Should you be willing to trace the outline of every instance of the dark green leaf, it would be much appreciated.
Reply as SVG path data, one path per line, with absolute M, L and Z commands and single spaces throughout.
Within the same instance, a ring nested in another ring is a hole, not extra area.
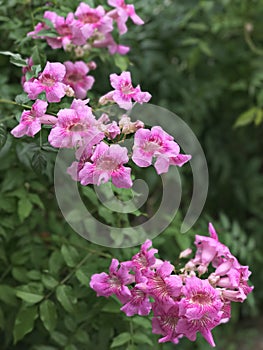
M 44 296 L 39 293 L 31 291 L 26 291 L 18 289 L 17 288 L 16 295 L 19 299 L 20 298 L 25 301 L 31 304 L 34 304 L 40 302 L 43 298 Z
M 26 197 L 22 198 L 18 201 L 18 215 L 21 222 L 23 222 L 30 214 L 33 208 L 33 206 L 29 199 Z
M 66 263 L 69 267 L 75 267 L 79 261 L 79 254 L 75 247 L 71 247 L 73 246 L 63 244 L 61 248 L 61 252 L 64 259 Z
M 38 311 L 36 306 L 30 306 L 32 307 L 24 308 L 20 309 L 20 310 L 17 315 L 15 322 L 14 329 L 13 328 L 14 343 L 16 343 L 20 340 L 24 338 L 24 336 L 32 331 L 34 326 L 34 323 L 38 316 Z
M 38 174 L 42 174 L 45 170 L 47 166 L 47 159 L 44 153 L 40 149 L 33 154 L 33 155 L 31 163 L 33 170 Z
M 63 307 L 67 312 L 72 313 L 74 312 L 74 307 L 73 303 L 77 302 L 76 301 L 76 299 L 72 294 L 72 288 L 69 286 L 63 285 L 61 285 L 56 288 L 56 296 L 58 300 Z
M 4 146 L 6 142 L 7 138 L 7 133 L 5 124 L 1 123 L 0 124 L 0 148 L 1 150 Z

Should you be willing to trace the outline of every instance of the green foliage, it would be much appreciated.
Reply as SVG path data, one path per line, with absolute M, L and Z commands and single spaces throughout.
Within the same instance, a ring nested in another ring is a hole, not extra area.
M 104 52 L 96 53 L 95 58 L 101 67 L 95 74 L 94 96 L 105 93 L 109 88 L 108 73 L 132 68 L 134 79 L 153 94 L 153 103 L 167 107 L 180 115 L 196 133 L 205 151 L 209 166 L 210 186 L 208 201 L 201 218 L 192 230 L 182 236 L 180 226 L 187 204 L 183 202 L 181 210 L 167 230 L 153 241 L 158 249 L 161 257 L 177 264 L 180 251 L 192 245 L 194 233 L 207 233 L 207 221 L 213 221 L 221 239 L 242 262 L 250 265 L 255 292 L 248 298 L 248 303 L 234 309 L 232 323 L 218 327 L 214 332 L 219 349 L 236 350 L 243 343 L 252 349 L 251 341 L 258 335 L 247 330 L 247 340 L 243 338 L 242 320 L 252 320 L 263 305 L 262 244 L 263 196 L 262 163 L 262 109 L 263 105 L 262 82 L 262 1 L 240 0 L 200 1 L 142 0 L 135 3 L 136 8 L 147 24 L 143 27 L 132 28 L 122 41 L 132 46 L 129 58 L 121 56 L 110 57 Z M 99 350 L 114 349 L 126 350 L 175 349 L 173 344 L 158 344 L 158 336 L 152 334 L 150 319 L 137 316 L 128 318 L 121 312 L 118 300 L 98 298 L 89 287 L 90 275 L 108 270 L 111 257 L 128 260 L 138 248 L 115 250 L 93 245 L 77 235 L 65 222 L 56 203 L 53 185 L 53 167 L 56 155 L 47 147 L 45 130 L 33 139 L 16 140 L 8 133 L 17 123 L 22 111 L 29 102 L 20 85 L 21 69 L 30 53 L 33 55 L 34 67 L 27 77 L 36 76 L 48 60 L 65 60 L 67 56 L 60 50 L 53 51 L 40 40 L 35 41 L 25 36 L 42 17 L 44 11 L 55 9 L 62 15 L 76 9 L 77 3 L 70 0 L 49 1 L 51 7 L 44 5 L 42 1 L 13 0 L 0 4 L 1 31 L 2 35 L 0 62 L 1 73 L 0 82 L 0 181 L 0 328 L 1 350 L 59 350 L 86 350 L 95 347 Z M 81 187 L 81 194 L 85 203 L 101 221 L 118 226 L 129 226 L 129 220 L 136 222 L 137 214 L 119 217 L 101 204 L 91 187 Z M 186 349 L 210 349 L 199 336 L 195 345 L 184 339 L 179 347 Z M 191 177 L 186 171 L 183 175 L 184 192 L 190 196 L 192 188 Z M 125 201 L 130 199 L 131 192 L 115 190 L 114 194 Z M 152 178 L 151 187 L 157 194 L 159 184 Z M 105 186 L 104 195 L 110 200 L 111 192 Z M 112 240 L 122 240 L 112 231 Z M 57 113 L 55 105 L 50 108 L 51 113 Z M 95 5 L 106 3 L 102 1 L 94 1 Z M 93 7 L 93 1 L 84 1 Z

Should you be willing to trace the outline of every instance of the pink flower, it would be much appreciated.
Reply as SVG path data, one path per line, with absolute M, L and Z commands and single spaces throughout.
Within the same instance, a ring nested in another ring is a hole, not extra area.
M 54 63 L 47 62 L 47 63 L 43 71 L 38 78 L 32 81 L 28 81 L 24 83 L 24 90 L 28 93 L 28 97 L 33 100 L 37 98 L 37 97 L 41 92 L 45 91 L 47 100 L 49 102 L 60 102 L 61 98 L 65 96 L 66 92 L 66 86 L 63 82 L 64 77 L 66 72 L 66 69 L 64 65 L 58 62 Z
M 134 288 L 130 289 L 131 295 L 127 300 L 125 304 L 121 309 L 128 316 L 132 316 L 136 314 L 143 316 L 145 316 L 149 314 L 151 310 L 152 306 L 147 291 L 147 278 L 143 277 L 140 278 L 140 283 L 137 283 Z
M 11 132 L 12 135 L 18 138 L 23 136 L 25 135 L 33 137 L 34 135 L 40 131 L 41 127 L 41 120 L 40 118 L 45 115 L 48 104 L 46 101 L 39 100 L 35 100 L 37 101 L 32 105 L 31 110 L 27 111 L 23 111 L 20 121 L 20 122 Z
M 143 167 L 147 167 L 151 165 L 155 158 L 154 166 L 158 174 L 164 173 L 168 171 L 170 165 L 174 165 L 172 160 L 179 155 L 180 149 L 179 145 L 174 141 L 173 137 L 165 132 L 162 128 L 158 126 L 154 126 L 151 130 L 145 129 L 140 129 L 136 131 L 134 139 L 134 143 L 132 159 L 137 166 Z
M 111 178 L 113 184 L 117 187 L 122 188 L 128 188 L 132 187 L 131 173 L 131 169 L 122 165 L 127 163 L 129 159 L 127 153 L 127 148 L 117 145 L 113 145 L 109 146 L 102 142 L 97 145 L 93 154 L 91 158 L 92 163 L 87 161 L 79 174 L 81 185 L 94 184 L 99 185 L 102 183 L 108 182 Z
M 167 342 L 169 341 L 175 344 L 178 344 L 179 340 L 184 336 L 177 331 L 177 325 L 180 318 L 179 313 L 179 303 L 177 302 L 171 305 L 167 304 L 161 304 L 155 302 L 153 305 L 153 310 L 154 316 L 152 320 L 152 332 L 155 334 L 159 334 L 163 335 L 163 338 L 159 339 L 159 343 Z
M 122 72 L 120 76 L 116 74 L 110 74 L 110 81 L 112 86 L 115 90 L 112 91 L 101 97 L 100 102 L 104 103 L 108 101 L 113 101 L 117 103 L 121 108 L 128 110 L 132 107 L 132 99 L 137 102 L 141 104 L 150 100 L 151 96 L 148 92 L 142 92 L 139 85 L 135 89 L 132 85 L 131 76 L 130 72 Z
M 98 120 L 98 128 L 104 133 L 107 138 L 112 140 L 116 138 L 116 136 L 120 134 L 120 129 L 115 120 L 109 124 L 110 120 L 107 114 L 103 113 L 99 119 Z
M 125 302 L 131 297 L 131 293 L 129 289 L 126 285 L 132 283 L 134 278 L 133 276 L 129 274 L 129 270 L 121 264 L 118 270 L 119 262 L 117 259 L 112 259 L 112 261 L 109 270 L 109 275 L 104 272 L 97 274 L 92 275 L 90 283 L 90 287 L 97 292 L 97 296 L 101 296 L 108 297 L 114 294 L 123 302 Z
M 84 145 L 91 147 L 102 140 L 104 138 L 104 134 L 97 129 L 96 124 L 96 120 L 92 113 L 91 107 L 86 106 L 86 101 L 78 100 L 74 100 L 72 103 L 71 108 L 61 109 L 58 113 L 58 119 L 57 123 L 50 133 L 48 139 L 50 143 L 53 147 L 61 147 L 70 148 L 79 146 Z
M 97 31 L 104 34 L 113 31 L 112 19 L 106 13 L 103 7 L 99 6 L 94 9 L 89 6 L 83 2 L 81 2 L 76 11 L 75 14 L 78 19 L 82 24 L 80 30 L 83 36 L 86 40 L 91 37 L 95 33 L 93 32 Z
M 182 293 L 185 297 L 181 299 L 179 308 L 180 312 L 179 313 L 181 317 L 178 323 L 177 328 L 178 332 L 182 333 L 191 340 L 195 340 L 197 331 L 199 331 L 211 346 L 215 346 L 211 332 L 211 330 L 220 323 L 223 313 L 222 309 L 224 305 L 220 298 L 219 291 L 213 288 L 207 280 L 202 280 L 196 277 L 186 278 L 185 285 L 182 289 Z
M 131 261 L 130 262 L 130 268 L 134 270 L 134 272 L 138 272 L 144 276 L 146 276 L 150 273 L 151 274 L 150 270 L 154 268 L 157 260 L 155 256 L 154 256 L 158 251 L 157 249 L 151 248 L 152 246 L 152 241 L 150 240 L 146 240 L 142 245 L 140 250 L 137 254 L 133 256 Z
M 21 80 L 21 81 L 22 87 L 26 81 L 26 73 L 28 72 L 32 72 L 32 66 L 34 65 L 32 57 L 30 57 L 26 59 L 27 65 L 28 66 L 22 67 L 22 75 L 23 73 Z M 31 80 L 31 81 L 35 79 L 33 78 L 29 79 Z
M 142 121 L 138 120 L 135 122 L 131 122 L 131 118 L 124 114 L 121 118 L 119 122 L 119 126 L 121 130 L 122 133 L 127 135 L 128 134 L 133 133 L 139 129 L 142 128 L 144 128 L 144 124 Z
M 75 93 L 75 97 L 79 99 L 83 99 L 86 98 L 87 92 L 87 91 L 91 89 L 94 83 L 95 79 L 91 76 L 87 76 L 89 69 L 86 63 L 82 61 L 78 61 L 74 63 L 70 61 L 67 61 L 63 63 L 66 68 L 66 74 L 63 80 L 64 84 L 68 85 L 73 89 Z
M 164 261 L 161 265 L 156 268 L 156 271 L 153 276 L 149 276 L 147 285 L 148 287 L 148 292 L 153 298 L 159 302 L 174 304 L 174 298 L 180 297 L 182 286 L 182 279 L 177 275 L 171 275 L 172 271 L 174 270 L 174 266 L 167 261 Z
M 130 51 L 130 47 L 122 45 L 116 43 L 113 37 L 110 33 L 106 33 L 106 34 L 101 35 L 96 38 L 95 39 L 93 43 L 93 47 L 98 48 L 108 48 L 109 53 L 112 55 L 116 54 L 125 55 Z
M 71 177 L 72 179 L 76 181 L 80 181 L 79 175 L 80 169 L 81 171 L 87 161 L 89 161 L 91 156 L 92 156 L 92 146 L 91 148 L 89 144 L 85 145 L 84 145 L 78 148 L 76 152 L 76 157 L 77 161 L 75 161 L 70 165 L 72 166 L 68 167 L 67 172 Z
M 54 27 L 58 34 L 58 37 L 50 37 L 46 36 L 47 43 L 54 49 L 60 48 L 63 47 L 65 51 L 67 48 L 71 43 L 73 35 L 73 31 L 72 33 L 73 28 L 76 24 L 73 13 L 68 13 L 66 20 L 63 16 L 59 16 L 54 12 L 50 11 L 46 11 L 44 14 L 44 18 L 47 19 L 53 23 Z
M 127 28 L 126 23 L 129 17 L 136 25 L 143 25 L 144 21 L 136 14 L 134 7 L 134 5 L 129 4 L 125 4 L 124 0 L 108 0 L 108 4 L 111 6 L 116 8 L 116 9 L 109 12 L 109 16 L 111 16 L 117 23 L 118 28 L 119 32 L 121 35 L 127 32 Z

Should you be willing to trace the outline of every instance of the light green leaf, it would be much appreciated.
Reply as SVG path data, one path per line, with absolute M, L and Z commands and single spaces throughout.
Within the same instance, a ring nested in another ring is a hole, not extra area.
M 44 325 L 46 329 L 50 332 L 51 332 L 55 329 L 57 322 L 57 313 L 55 303 L 50 300 L 44 300 L 40 305 L 40 318 Z
M 41 280 L 42 278 L 42 282 L 47 289 L 51 289 L 51 290 L 55 288 L 59 283 L 54 277 L 46 273 L 44 275 L 43 273 Z
M 8 56 L 10 56 L 10 63 L 11 63 L 17 66 L 22 67 L 27 66 L 27 64 L 26 60 L 22 58 L 20 54 L 16 53 L 13 53 L 9 51 L 0 51 L 0 54 Z
M 71 247 L 73 246 L 63 244 L 61 248 L 61 252 L 64 259 L 67 265 L 67 266 L 71 267 L 75 267 L 79 261 L 79 254 L 75 247 Z
M 34 204 L 35 204 L 40 208 L 44 210 L 45 209 L 44 205 L 39 196 L 40 195 L 38 195 L 34 193 L 30 193 L 29 195 L 28 193 L 28 197 L 30 201 Z
M 253 107 L 251 108 L 240 115 L 236 121 L 234 125 L 234 127 L 238 127 L 247 125 L 253 122 L 256 116 L 257 112 L 257 107 Z
M 22 198 L 18 201 L 18 215 L 20 219 L 21 222 L 23 222 L 30 214 L 33 208 L 33 206 L 29 199 L 26 197 Z
M 84 286 L 88 286 L 90 281 L 90 279 L 84 269 L 78 269 L 76 272 L 76 276 L 80 283 L 84 285 Z
M 116 54 L 114 57 L 114 62 L 117 67 L 120 68 L 121 71 L 126 71 L 129 65 L 129 59 L 125 56 L 121 56 L 123 55 Z
M 44 296 L 35 292 L 26 291 L 17 289 L 16 294 L 17 297 L 20 298 L 25 301 L 29 303 L 34 304 L 40 302 L 43 298 Z
M 58 300 L 65 310 L 69 312 L 69 313 L 73 313 L 74 311 L 74 307 L 73 303 L 76 303 L 77 299 L 73 297 L 72 293 L 72 289 L 70 286 L 62 285 L 61 285 L 56 288 L 56 296 Z
M 113 341 L 110 347 L 111 348 L 115 348 L 125 344 L 129 342 L 131 338 L 131 337 L 130 333 L 126 332 L 123 332 L 113 339 Z
M 153 342 L 152 341 L 146 334 L 140 333 L 136 333 L 134 336 L 134 341 L 139 344 L 147 344 L 151 346 L 153 346 Z
M 31 306 L 31 307 L 24 309 L 20 309 L 20 310 L 17 315 L 13 331 L 14 343 L 16 344 L 19 340 L 23 339 L 26 334 L 30 333 L 33 329 L 34 323 L 38 316 L 38 311 L 36 306 Z

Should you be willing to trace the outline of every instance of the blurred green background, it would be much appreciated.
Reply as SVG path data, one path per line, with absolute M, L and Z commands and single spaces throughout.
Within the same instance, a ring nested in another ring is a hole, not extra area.
M 181 250 L 192 244 L 194 234 L 206 234 L 208 221 L 213 221 L 221 239 L 244 265 L 249 265 L 252 272 L 251 281 L 256 288 L 243 305 L 233 305 L 231 322 L 216 328 L 213 332 L 218 349 L 233 350 L 263 349 L 263 292 L 262 285 L 263 241 L 262 237 L 263 215 L 263 139 L 262 135 L 263 107 L 263 0 L 163 0 L 136 0 L 135 7 L 146 24 L 142 27 L 131 27 L 121 42 L 132 46 L 129 56 L 133 80 L 141 84 L 143 90 L 152 93 L 152 103 L 166 108 L 180 116 L 196 134 L 204 150 L 208 164 L 210 180 L 208 197 L 203 213 L 189 233 L 181 235 L 180 227 L 192 189 L 191 173 L 189 168 L 182 169 L 184 196 L 180 212 L 167 230 L 154 240 L 154 246 L 159 249 L 160 257 L 174 262 Z M 109 249 L 91 244 L 72 231 L 63 218 L 56 203 L 53 185 L 53 167 L 56 154 L 46 149 L 39 151 L 38 138 L 16 140 L 8 133 L 17 123 L 16 116 L 21 115 L 21 108 L 4 100 L 14 100 L 22 91 L 20 83 L 21 69 L 11 64 L 7 56 L 0 55 L 0 145 L 0 177 L 1 183 L 0 216 L 0 349 L 29 350 L 90 350 L 95 346 L 99 350 L 115 348 L 117 335 L 127 332 L 133 334 L 134 344 L 116 346 L 120 350 L 175 349 L 210 349 L 200 336 L 194 344 L 185 339 L 178 345 L 157 343 L 158 336 L 151 334 L 151 324 L 148 318 L 136 317 L 128 318 L 119 311 L 119 306 L 114 299 L 97 298 L 88 285 L 91 274 L 107 270 L 111 257 L 128 260 L 138 249 Z M 1 49 L 19 53 L 26 58 L 33 48 L 34 54 L 45 55 L 52 61 L 64 60 L 66 54 L 59 50 L 53 51 L 42 42 L 29 39 L 26 35 L 41 18 L 47 4 L 55 11 L 75 10 L 80 1 L 62 0 L 53 1 L 5 0 L 0 2 Z M 109 60 L 102 55 L 97 60 L 99 68 L 94 74 L 96 81 L 91 97 L 109 91 L 108 74 L 121 71 L 114 65 L 116 58 Z M 96 0 L 95 5 L 105 2 Z

